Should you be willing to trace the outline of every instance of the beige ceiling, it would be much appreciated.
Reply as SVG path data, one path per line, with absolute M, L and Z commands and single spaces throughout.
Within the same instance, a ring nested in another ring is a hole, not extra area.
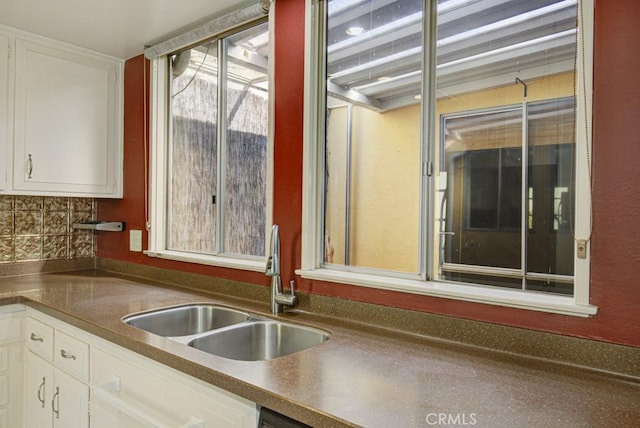
M 0 0 L 0 24 L 87 48 L 120 58 L 127 59 L 142 53 L 144 46 L 164 39 L 196 24 L 234 8 L 252 2 L 233 0 Z

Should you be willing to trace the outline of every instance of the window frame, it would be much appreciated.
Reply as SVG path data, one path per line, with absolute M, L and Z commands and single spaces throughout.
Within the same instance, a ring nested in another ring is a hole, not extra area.
M 169 175 L 170 144 L 169 137 L 170 130 L 169 93 L 169 57 L 181 49 L 176 49 L 171 52 L 151 59 L 150 124 L 149 179 L 149 221 L 147 225 L 149 232 L 148 250 L 144 251 L 146 256 L 185 262 L 250 271 L 264 272 L 265 256 L 256 256 L 222 253 L 212 255 L 167 249 L 167 238 L 169 187 L 168 179 Z M 226 37 L 256 25 L 268 22 L 270 44 L 269 45 L 268 86 L 268 126 L 266 161 L 266 213 L 264 234 L 265 238 L 265 255 L 268 249 L 268 236 L 272 222 L 273 191 L 274 101 L 273 97 L 275 84 L 274 77 L 274 8 L 270 7 L 267 17 L 256 17 L 241 25 L 211 35 L 206 39 L 223 41 Z M 218 189 L 225 190 L 219 180 Z M 219 194 L 219 202 L 225 197 Z M 221 236 L 217 236 L 217 240 L 225 239 Z M 219 148 L 219 153 L 224 148 Z
M 436 187 L 437 177 L 431 173 L 435 158 L 435 134 L 429 131 L 435 125 L 435 82 L 436 0 L 425 0 L 423 25 L 424 51 L 422 102 L 422 155 L 423 169 L 420 198 L 421 218 L 420 272 L 417 276 L 395 275 L 385 271 L 382 275 L 371 270 L 353 269 L 333 269 L 323 266 L 323 193 L 324 133 L 322 116 L 326 108 L 325 86 L 324 39 L 326 23 L 322 5 L 324 0 L 306 1 L 305 66 L 305 106 L 304 115 L 302 253 L 301 267 L 295 272 L 303 278 L 408 293 L 567 315 L 586 317 L 597 314 L 597 307 L 590 304 L 589 295 L 590 262 L 589 247 L 585 258 L 574 257 L 574 295 L 566 296 L 433 280 L 434 264 L 431 244 L 435 238 L 434 223 L 434 209 L 429 209 Z M 580 0 L 581 27 L 578 39 L 576 111 L 576 213 L 591 213 L 590 176 L 591 154 L 590 149 L 592 120 L 591 115 L 593 79 L 593 28 L 594 0 Z M 575 229 L 577 238 L 591 235 L 591 219 L 588 215 L 576 215 Z

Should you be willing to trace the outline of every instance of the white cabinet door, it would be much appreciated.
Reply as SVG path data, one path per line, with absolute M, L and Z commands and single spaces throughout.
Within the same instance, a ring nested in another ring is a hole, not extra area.
M 93 196 L 121 196 L 121 82 L 121 63 L 86 52 L 18 38 L 16 44 L 15 113 L 15 130 L 13 186 L 15 190 L 44 194 L 57 194 Z
M 9 88 L 9 76 L 10 66 L 9 68 L 10 39 L 7 35 L 0 33 L 0 192 L 7 190 L 10 185 L 9 178 L 11 153 L 10 152 L 10 144 L 12 133 L 11 121 L 9 115 L 11 106 Z
M 89 424 L 88 406 L 89 398 L 89 391 L 88 386 L 58 369 L 55 368 L 52 400 L 51 407 L 53 415 L 53 428 L 86 428 Z
M 53 374 L 54 370 L 51 364 L 42 359 L 31 352 L 27 352 L 26 362 L 25 391 L 25 427 L 30 428 L 48 428 L 52 426 L 52 415 L 51 404 L 53 387 Z
M 88 386 L 58 369 L 48 362 L 29 351 L 26 360 L 25 411 L 25 428 L 83 428 L 88 427 L 88 407 L 89 393 Z
M 23 400 L 24 345 L 23 341 L 4 345 L 0 345 L 0 415 L 0 427 L 22 427 L 23 410 L 22 406 Z

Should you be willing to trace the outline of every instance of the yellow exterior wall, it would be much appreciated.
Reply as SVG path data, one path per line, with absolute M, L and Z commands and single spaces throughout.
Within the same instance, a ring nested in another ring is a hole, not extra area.
M 351 263 L 354 265 L 418 273 L 419 215 L 420 158 L 420 109 L 415 107 L 404 108 L 381 114 L 357 106 L 354 110 L 353 125 L 352 198 L 351 236 L 352 244 Z
M 438 98 L 436 108 L 438 116 L 442 114 L 516 104 L 523 102 L 523 86 L 515 83 L 512 85 L 494 88 L 489 90 L 481 91 L 455 96 Z M 561 97 L 572 96 L 574 92 L 573 73 L 565 73 L 565 74 L 550 76 L 526 82 L 528 88 L 527 101 L 531 102 Z
M 327 201 L 325 213 L 325 262 L 345 265 L 345 241 L 344 232 L 345 228 L 346 184 L 346 172 L 347 126 L 347 106 L 330 109 L 326 138 L 326 157 L 327 161 L 326 186 Z
M 382 114 L 363 108 L 354 106 L 352 121 L 350 244 L 349 264 L 353 266 L 410 272 L 418 272 L 419 210 L 420 127 L 420 108 L 410 107 Z M 328 201 L 325 213 L 326 237 L 325 261 L 344 265 L 345 240 L 344 233 L 345 223 L 347 107 L 331 108 L 327 137 L 327 162 L 328 166 L 327 189 Z

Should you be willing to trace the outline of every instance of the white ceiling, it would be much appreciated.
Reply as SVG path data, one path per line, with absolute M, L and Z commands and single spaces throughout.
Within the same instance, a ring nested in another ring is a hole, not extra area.
M 179 30 L 191 27 L 233 7 L 246 4 L 248 1 L 230 0 L 0 0 L 0 24 L 90 49 L 120 58 L 127 59 L 142 53 L 145 45 L 153 44 L 179 32 Z

